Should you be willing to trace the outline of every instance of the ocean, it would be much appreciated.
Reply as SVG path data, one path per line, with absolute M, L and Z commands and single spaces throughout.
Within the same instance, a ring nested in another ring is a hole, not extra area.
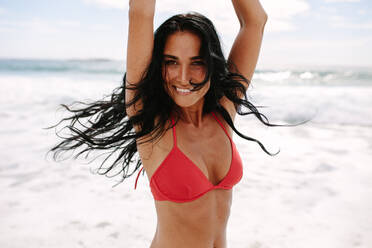
M 264 153 L 257 144 L 242 139 L 234 134 L 234 140 L 244 162 L 244 177 L 234 189 L 233 201 L 227 232 L 228 247 L 237 248 L 311 248 L 315 247 L 324 248 L 369 248 L 372 244 L 372 68 L 362 67 L 316 66 L 296 66 L 265 68 L 258 66 L 248 90 L 248 97 L 272 123 L 293 124 L 308 120 L 305 124 L 292 127 L 267 127 L 251 116 L 237 116 L 236 126 L 243 133 L 260 140 L 272 153 L 280 149 L 278 156 L 271 157 Z M 125 68 L 125 62 L 103 59 L 81 60 L 36 60 L 0 59 L 0 156 L 0 247 L 15 248 L 22 247 L 120 247 L 149 247 L 156 229 L 156 215 L 153 201 L 146 176 L 140 176 L 137 190 L 133 190 L 134 176 L 118 186 L 112 187 L 119 179 L 103 177 L 91 172 L 100 162 L 87 159 L 67 160 L 57 163 L 45 154 L 58 140 L 53 130 L 42 129 L 57 122 L 66 114 L 58 105 L 81 101 L 94 101 L 109 95 L 115 87 L 120 86 Z

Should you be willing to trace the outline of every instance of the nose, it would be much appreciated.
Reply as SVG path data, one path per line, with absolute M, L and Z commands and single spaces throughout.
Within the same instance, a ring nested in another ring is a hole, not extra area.
M 182 85 L 189 85 L 189 81 L 191 80 L 190 75 L 190 74 L 186 65 L 182 65 L 184 66 L 180 66 L 180 70 L 179 75 L 180 76 L 179 81 Z

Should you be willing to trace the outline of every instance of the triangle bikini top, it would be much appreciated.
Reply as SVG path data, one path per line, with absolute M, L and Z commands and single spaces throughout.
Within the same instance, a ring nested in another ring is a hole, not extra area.
M 243 173 L 242 161 L 234 143 L 225 128 L 215 114 L 211 113 L 223 129 L 230 141 L 232 154 L 229 170 L 225 176 L 217 185 L 213 185 L 199 168 L 178 148 L 177 143 L 176 132 L 173 119 L 172 118 L 173 130 L 173 148 L 153 174 L 150 180 L 151 191 L 155 200 L 162 201 L 166 200 L 180 203 L 185 202 L 192 201 L 202 196 L 213 189 L 230 189 L 241 180 Z M 138 177 L 143 168 L 143 166 L 136 177 L 135 188 L 136 189 Z

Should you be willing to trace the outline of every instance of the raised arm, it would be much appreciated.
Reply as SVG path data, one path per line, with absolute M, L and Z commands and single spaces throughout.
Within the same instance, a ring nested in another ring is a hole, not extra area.
M 126 85 L 129 86 L 136 84 L 141 80 L 144 72 L 150 62 L 153 48 L 153 23 L 156 0 L 129 0 L 129 18 L 128 39 L 127 48 L 126 71 Z M 141 103 L 137 101 L 136 105 L 132 105 L 126 109 L 128 116 L 133 116 L 141 107 Z M 126 97 L 125 101 L 128 102 L 132 100 L 136 92 L 130 89 L 126 89 L 125 95 Z
M 233 5 L 240 24 L 240 29 L 231 49 L 228 59 L 231 62 L 236 66 L 237 71 L 250 81 L 252 78 L 257 62 L 262 40 L 264 27 L 268 18 L 266 13 L 258 0 L 232 0 Z M 229 112 L 232 118 L 235 118 L 236 111 L 232 102 L 226 98 L 222 98 L 221 103 Z M 235 67 L 230 67 L 230 71 L 236 72 Z M 248 84 L 243 82 L 246 90 L 248 88 Z M 244 97 L 241 94 L 240 97 Z
M 264 27 L 267 20 L 267 15 L 260 3 L 259 0 L 232 0 L 235 11 L 240 23 L 240 30 L 234 42 L 230 52 L 228 60 L 233 62 L 237 67 L 238 71 L 249 80 L 252 78 L 257 62 L 262 40 Z

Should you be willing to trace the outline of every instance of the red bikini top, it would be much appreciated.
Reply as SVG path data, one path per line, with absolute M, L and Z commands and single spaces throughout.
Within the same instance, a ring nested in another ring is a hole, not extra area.
M 243 173 L 242 161 L 236 148 L 234 143 L 224 127 L 216 115 L 212 112 L 213 115 L 223 129 L 230 140 L 232 155 L 229 170 L 225 177 L 216 185 L 213 185 L 196 165 L 178 148 L 175 128 L 173 125 L 173 140 L 174 144 L 172 149 L 151 177 L 150 182 L 151 191 L 155 200 L 161 201 L 166 200 L 176 202 L 186 202 L 194 200 L 202 196 L 213 189 L 230 189 L 241 180 Z M 143 166 L 136 177 L 135 188 L 136 189 L 138 177 L 143 168 Z M 173 119 L 172 122 L 174 124 Z

